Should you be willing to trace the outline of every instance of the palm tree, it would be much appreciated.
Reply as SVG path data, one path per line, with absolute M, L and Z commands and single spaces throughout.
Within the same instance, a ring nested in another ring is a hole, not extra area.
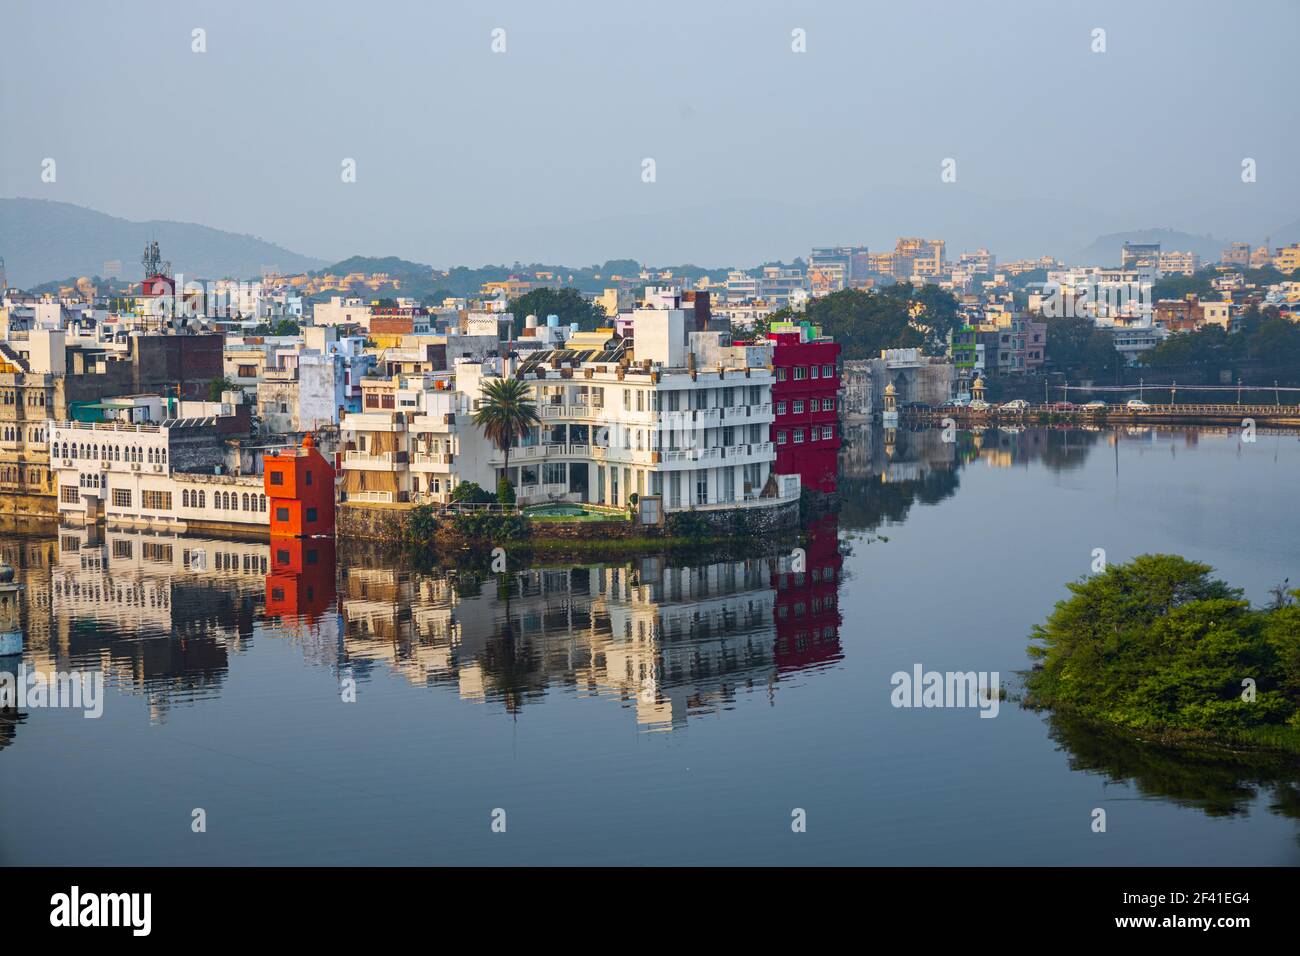
M 541 421 L 531 398 L 531 388 L 523 380 L 512 378 L 490 380 L 482 389 L 483 401 L 473 417 L 474 423 L 482 428 L 486 437 L 504 451 L 503 475 L 508 482 L 510 450 L 516 439 L 523 438 L 532 426 L 536 425 Z

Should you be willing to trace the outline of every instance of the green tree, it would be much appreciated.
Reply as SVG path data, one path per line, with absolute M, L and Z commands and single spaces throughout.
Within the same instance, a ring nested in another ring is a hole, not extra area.
M 553 288 L 547 287 L 534 290 L 509 302 L 507 310 L 513 314 L 515 335 L 519 335 L 526 317 L 531 314 L 538 316 L 539 322 L 544 323 L 549 315 L 557 315 L 561 324 L 566 325 L 576 322 L 581 330 L 589 332 L 607 319 L 603 309 L 573 288 Z
M 1213 577 L 1210 566 L 1172 555 L 1140 556 L 1068 587 L 1073 596 L 1059 603 L 1047 621 L 1035 629 L 1029 653 L 1042 663 L 1026 680 L 1030 703 L 1059 708 L 1127 727 L 1178 731 L 1298 747 L 1300 737 L 1300 708 L 1296 693 L 1300 655 L 1300 618 L 1292 605 L 1254 610 L 1238 590 Z M 1243 694 L 1243 678 L 1252 679 L 1252 697 Z
M 840 342 L 844 359 L 876 359 L 882 349 L 918 347 L 937 354 L 945 350 L 949 334 L 961 326 L 956 301 L 951 294 L 931 284 L 917 289 L 909 283 L 899 283 L 876 290 L 845 290 L 810 300 L 803 314 L 784 308 L 755 326 L 755 335 L 765 336 L 773 322 L 804 319 L 822 327 L 823 332 Z
M 226 377 L 220 377 L 209 380 L 208 387 L 208 400 L 212 402 L 221 402 L 222 392 L 235 390 L 237 386 Z
M 531 387 L 522 380 L 513 378 L 490 380 L 482 389 L 483 400 L 473 419 L 474 423 L 483 429 L 485 436 L 504 452 L 503 477 L 508 482 L 510 449 L 517 439 L 523 438 L 540 420 L 537 410 L 531 399 Z
M 494 499 L 492 494 L 481 488 L 476 482 L 464 481 L 456 485 L 450 494 L 450 500 L 456 503 L 479 504 L 491 503 Z

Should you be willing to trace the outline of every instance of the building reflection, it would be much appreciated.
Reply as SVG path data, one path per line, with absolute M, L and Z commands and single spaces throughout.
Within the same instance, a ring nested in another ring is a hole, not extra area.
M 262 636 L 293 641 L 308 662 L 362 679 L 378 668 L 396 673 L 419 685 L 451 689 L 465 700 L 502 704 L 512 714 L 554 690 L 622 702 L 646 730 L 681 728 L 691 715 L 717 714 L 748 692 L 773 696 L 780 679 L 840 660 L 838 589 L 841 561 L 833 516 L 809 530 L 798 565 L 792 555 L 727 558 L 691 565 L 648 556 L 616 566 L 597 563 L 524 569 L 501 575 L 454 570 L 416 571 L 398 557 L 337 567 L 336 545 L 331 539 L 274 539 L 268 544 L 118 530 L 62 529 L 57 538 L 7 541 L 4 554 L 27 586 L 23 613 L 27 644 L 22 661 L 40 671 L 102 670 L 109 687 L 146 698 L 151 721 L 164 721 L 171 709 L 221 694 L 235 658 Z M 0 726 L 0 746 L 14 735 L 12 722 Z
M 840 659 L 837 596 L 839 569 L 838 539 L 833 518 L 824 523 L 808 549 L 808 570 L 792 572 L 789 557 L 743 558 L 676 567 L 661 557 L 639 558 L 621 566 L 590 564 L 558 568 L 534 568 L 496 575 L 449 572 L 420 573 L 392 568 L 348 567 L 340 575 L 347 664 L 362 672 L 380 664 L 421 685 L 453 687 L 463 699 L 500 703 L 514 714 L 558 686 L 581 696 L 613 698 L 634 711 L 637 724 L 650 730 L 681 728 L 690 716 L 727 710 L 741 693 L 771 692 L 782 675 Z

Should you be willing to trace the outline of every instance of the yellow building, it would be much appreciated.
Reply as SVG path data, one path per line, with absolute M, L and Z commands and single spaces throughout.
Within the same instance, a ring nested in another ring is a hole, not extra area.
M 1273 260 L 1273 266 L 1282 272 L 1290 273 L 1300 269 L 1300 243 L 1294 243 L 1288 246 L 1279 248 Z

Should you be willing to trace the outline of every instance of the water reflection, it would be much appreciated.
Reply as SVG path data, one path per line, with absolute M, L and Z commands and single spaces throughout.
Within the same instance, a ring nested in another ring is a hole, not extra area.
M 646 731 L 682 730 L 694 718 L 728 711 L 747 694 L 776 702 L 781 681 L 805 693 L 846 655 L 840 606 L 848 538 L 906 522 L 913 509 L 939 505 L 957 496 L 965 469 L 1044 469 L 1057 474 L 1078 471 L 1100 454 L 1107 469 L 1155 452 L 1165 459 L 1195 448 L 1210 430 L 1014 428 L 956 431 L 847 428 L 840 461 L 840 511 L 805 528 L 803 553 L 683 560 L 656 555 L 624 561 L 531 566 L 500 575 L 460 568 L 421 570 L 402 560 L 327 541 L 240 542 L 117 531 L 62 530 L 56 538 L 7 537 L 0 549 L 26 585 L 23 610 L 27 667 L 43 670 L 101 669 L 117 691 L 145 698 L 152 721 L 163 722 L 175 707 L 202 707 L 225 690 L 233 660 L 268 640 L 288 642 L 306 664 L 363 682 L 394 676 L 413 686 L 519 716 L 552 694 L 615 701 L 632 725 Z M 1297 816 L 1300 775 L 1288 761 L 1172 751 L 1052 717 L 1045 730 L 1070 756 L 1073 769 L 1133 783 L 1141 792 L 1215 815 L 1238 814 L 1264 793 L 1278 814 Z M 17 715 L 0 713 L 0 750 L 26 731 Z M 971 491 L 973 508 L 1001 507 L 1005 501 L 983 481 L 983 499 Z M 1028 635 L 1012 634 L 1018 653 Z M 1012 767 L 1026 755 L 1009 754 Z
M 650 556 L 622 563 L 529 568 L 497 576 L 463 569 L 419 571 L 397 557 L 359 554 L 339 565 L 333 540 L 242 542 L 126 531 L 62 530 L 57 539 L 7 542 L 5 553 L 26 585 L 24 616 L 29 671 L 102 670 L 109 687 L 146 698 L 153 722 L 164 722 L 171 708 L 200 703 L 221 693 L 234 656 L 251 651 L 257 638 L 287 639 L 300 648 L 306 662 L 364 682 L 379 667 L 421 686 L 450 689 L 466 700 L 500 704 L 513 714 L 552 691 L 615 698 L 634 710 L 638 725 L 653 730 L 683 726 L 688 716 L 725 710 L 740 693 L 768 692 L 787 675 L 833 663 L 840 658 L 838 596 L 841 560 L 834 517 L 809 528 L 802 552 L 681 564 Z M 0 725 L 0 746 L 14 736 L 14 720 Z
M 1163 799 L 1217 817 L 1246 815 L 1260 794 L 1268 794 L 1270 811 L 1294 819 L 1300 819 L 1300 771 L 1293 757 L 1225 750 L 1172 748 L 1065 716 L 1049 716 L 1050 736 L 1068 753 L 1072 770 L 1101 774 L 1114 783 L 1130 782 L 1144 795 Z
M 655 556 L 616 565 L 594 563 L 568 567 L 539 567 L 498 575 L 461 571 L 416 572 L 392 567 L 352 566 L 341 569 L 345 665 L 364 675 L 379 664 L 419 685 L 452 687 L 463 699 L 499 703 L 514 714 L 556 687 L 578 696 L 611 696 L 632 709 L 639 726 L 653 731 L 683 726 L 689 716 L 726 710 L 740 693 L 769 692 L 784 675 L 833 663 L 840 658 L 838 595 L 841 560 L 834 517 L 810 529 L 803 556 L 783 555 L 674 566 Z

